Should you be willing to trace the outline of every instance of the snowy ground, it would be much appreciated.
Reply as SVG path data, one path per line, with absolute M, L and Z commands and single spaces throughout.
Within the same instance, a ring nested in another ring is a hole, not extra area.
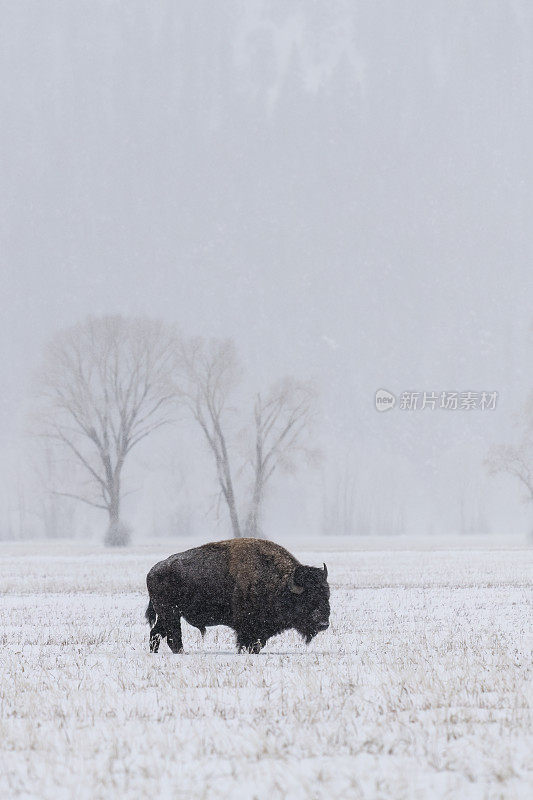
M 413 543 L 366 540 L 347 552 L 343 541 L 296 554 L 308 564 L 328 563 L 331 587 L 332 625 L 307 648 L 291 633 L 272 640 L 259 656 L 235 655 L 232 634 L 225 628 L 210 629 L 203 644 L 198 632 L 184 624 L 185 656 L 173 656 L 164 644 L 158 656 L 147 653 L 145 572 L 156 560 L 184 547 L 166 543 L 113 552 L 71 544 L 0 545 L 0 798 L 214 798 L 225 797 L 270 798 L 532 798 L 533 741 L 530 712 L 531 687 L 532 553 L 526 546 L 489 539 L 470 545 L 463 538 L 458 549 L 428 549 L 428 541 Z

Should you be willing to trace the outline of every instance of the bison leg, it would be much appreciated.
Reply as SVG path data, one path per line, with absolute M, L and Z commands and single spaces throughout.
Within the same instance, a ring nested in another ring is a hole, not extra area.
M 169 626 L 167 636 L 167 644 L 173 653 L 183 653 L 183 647 L 181 629 L 181 623 L 180 616 L 173 616 L 172 622 Z
M 163 625 L 161 618 L 158 619 L 154 626 L 151 628 L 149 642 L 150 652 L 157 653 L 158 651 L 161 639 L 166 636 L 166 631 Z

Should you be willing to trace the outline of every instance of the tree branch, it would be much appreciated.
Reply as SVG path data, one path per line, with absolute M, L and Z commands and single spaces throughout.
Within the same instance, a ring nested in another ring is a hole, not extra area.
M 65 497 L 76 499 L 94 507 L 99 508 L 104 510 L 108 510 L 108 506 L 92 501 L 85 497 L 73 493 L 61 492 L 52 490 L 52 494 Z

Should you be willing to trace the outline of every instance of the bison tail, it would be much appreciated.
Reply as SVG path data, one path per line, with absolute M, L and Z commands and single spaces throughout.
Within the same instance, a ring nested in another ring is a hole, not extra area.
M 156 621 L 156 613 L 150 598 L 145 614 L 145 616 L 147 621 L 152 628 Z

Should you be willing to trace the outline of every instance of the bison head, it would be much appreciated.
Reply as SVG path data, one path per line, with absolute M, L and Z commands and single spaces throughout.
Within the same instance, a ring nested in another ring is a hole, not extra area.
M 330 606 L 329 601 L 330 592 L 327 580 L 327 568 L 325 563 L 323 569 L 301 565 L 297 566 L 288 583 L 288 588 L 292 598 L 291 609 L 294 616 L 294 627 L 304 638 L 307 644 L 321 631 L 329 627 Z

